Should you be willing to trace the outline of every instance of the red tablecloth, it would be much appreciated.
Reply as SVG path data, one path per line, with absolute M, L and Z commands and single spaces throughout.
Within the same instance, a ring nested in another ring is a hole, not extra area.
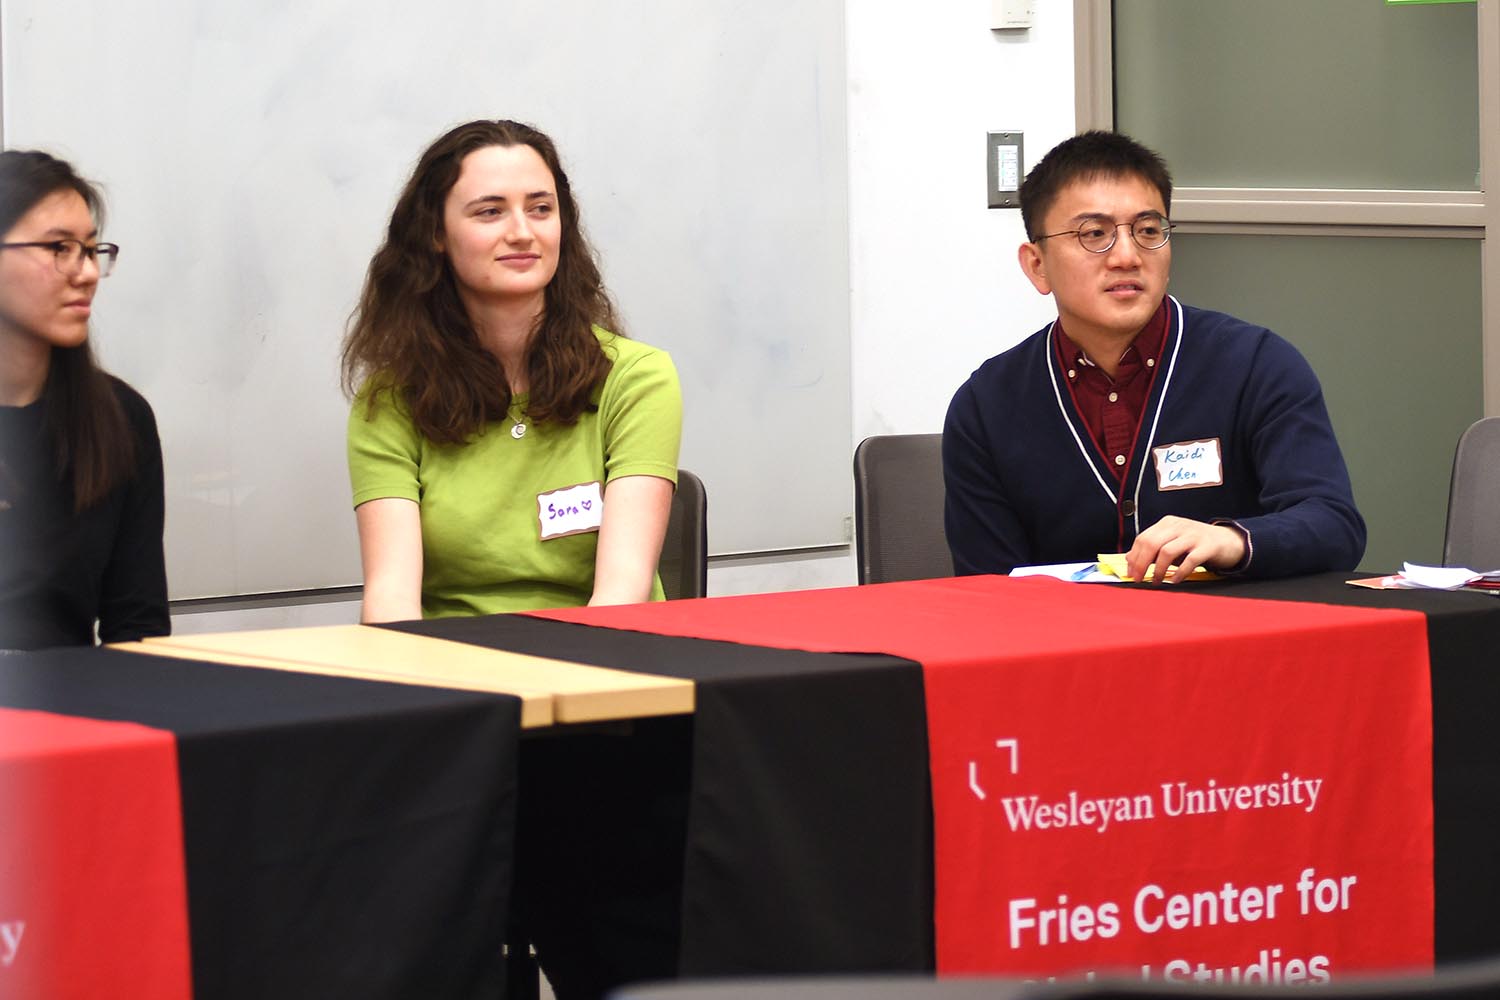
M 130 723 L 102 721 L 0 708 L 0 995 L 19 998 L 129 996 L 184 999 L 192 995 L 187 908 L 175 740 L 170 733 Z
M 551 619 L 656 633 L 830 652 L 875 652 L 908 657 L 924 665 L 935 815 L 937 959 L 941 972 L 1010 971 L 1043 974 L 1126 967 L 1149 978 L 1316 982 L 1358 970 L 1429 965 L 1433 954 L 1431 719 L 1424 618 L 1404 612 L 1225 598 L 1183 602 L 1151 590 L 986 577 L 543 613 Z

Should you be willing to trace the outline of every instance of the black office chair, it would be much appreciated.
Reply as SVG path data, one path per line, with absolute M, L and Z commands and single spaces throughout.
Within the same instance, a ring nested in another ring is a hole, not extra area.
M 684 469 L 679 469 L 677 487 L 673 500 L 658 570 L 667 600 L 703 597 L 707 592 L 707 504 L 704 484 L 698 476 Z
M 1430 997 L 1460 1000 L 1500 997 L 1500 960 L 1488 959 L 1446 966 L 1434 972 L 1375 974 L 1345 973 L 1328 983 L 1318 984 L 1314 991 L 1319 998 L 1343 1000 L 1413 1000 Z M 1308 984 L 1248 984 L 1232 985 L 1148 982 L 1130 979 L 1102 980 L 1091 982 L 1063 982 L 1041 985 L 1028 994 L 1028 1000 L 1173 1000 L 1185 997 L 1198 997 L 1204 1000 L 1291 1000 L 1308 995 Z
M 611 1000 L 1182 1000 L 1292 1000 L 1308 996 L 1307 985 L 1232 985 L 1150 982 L 1128 979 L 1109 979 L 1027 983 L 1012 978 L 984 977 L 937 978 L 912 975 L 872 975 L 703 980 L 630 986 L 611 994 Z M 1500 960 L 1490 959 L 1479 962 L 1451 965 L 1428 974 L 1348 975 L 1317 987 L 1314 994 L 1322 1000 L 1415 1000 L 1426 997 L 1460 1000 L 1500 997 Z
M 1467 567 L 1483 573 L 1500 569 L 1500 417 L 1488 417 L 1475 422 L 1462 435 L 1457 446 L 1452 473 L 1443 555 L 1443 565 Z
M 863 584 L 953 576 L 953 567 L 943 528 L 944 492 L 940 434 L 872 436 L 861 442 L 854 455 L 855 499 L 855 527 L 858 583 Z
M 1019 979 L 977 978 L 936 979 L 930 975 L 912 974 L 872 974 L 866 975 L 792 976 L 781 977 L 765 976 L 641 984 L 626 987 L 611 994 L 608 1000 L 1025 1000 L 1029 995 L 1029 986 Z

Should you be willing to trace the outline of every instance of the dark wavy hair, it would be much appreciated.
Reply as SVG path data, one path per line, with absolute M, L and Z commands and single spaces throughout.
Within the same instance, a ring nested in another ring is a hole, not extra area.
M 70 490 L 75 511 L 81 511 L 96 504 L 133 473 L 134 443 L 126 417 L 109 376 L 97 365 L 88 340 L 73 348 L 53 347 L 43 395 L 43 423 L 62 483 Z M 64 161 L 40 151 L 6 150 L 0 153 L 0 234 L 9 233 L 26 213 L 52 194 L 69 189 L 81 195 L 98 227 L 103 228 L 104 205 L 99 191 Z
M 1157 153 L 1122 133 L 1095 130 L 1078 134 L 1053 147 L 1033 168 L 1024 180 L 1020 193 L 1022 217 L 1028 240 L 1036 241 L 1047 214 L 1061 191 L 1076 181 L 1105 177 L 1133 176 L 1141 178 L 1156 188 L 1162 196 L 1164 210 L 1170 215 L 1172 179 L 1164 159 Z
M 482 345 L 461 300 L 447 255 L 440 249 L 445 201 L 469 153 L 491 146 L 527 145 L 539 154 L 554 178 L 562 223 L 558 268 L 544 292 L 544 309 L 526 354 L 527 415 L 533 422 L 552 421 L 569 426 L 592 405 L 592 391 L 609 373 L 610 364 L 591 328 L 594 324 L 621 335 L 619 317 L 602 281 L 595 255 L 584 235 L 578 207 L 553 142 L 538 129 L 516 122 L 479 120 L 457 126 L 435 141 L 422 155 L 395 206 L 385 240 L 372 259 L 360 299 L 352 315 L 342 348 L 342 378 L 345 391 L 353 395 L 364 381 L 374 379 L 366 413 L 372 413 L 384 388 L 399 392 L 415 426 L 432 442 L 465 444 L 488 423 L 503 418 L 512 401 L 509 380 L 501 362 Z

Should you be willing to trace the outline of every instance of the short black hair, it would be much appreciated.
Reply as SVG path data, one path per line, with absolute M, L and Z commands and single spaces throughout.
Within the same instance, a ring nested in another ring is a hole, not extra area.
M 1062 141 L 1047 153 L 1025 177 L 1020 193 L 1022 217 L 1028 240 L 1036 240 L 1047 213 L 1061 191 L 1073 182 L 1101 177 L 1137 176 L 1154 186 L 1162 196 L 1164 209 L 1170 214 L 1172 185 L 1171 175 L 1163 158 L 1157 153 L 1124 134 L 1093 129 Z

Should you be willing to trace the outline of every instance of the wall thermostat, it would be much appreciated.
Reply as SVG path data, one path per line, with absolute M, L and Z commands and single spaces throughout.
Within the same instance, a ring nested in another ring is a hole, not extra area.
M 1024 173 L 1023 154 L 1023 137 L 1021 132 L 990 132 L 987 137 L 988 208 L 1010 208 L 1019 207 L 1019 190 Z

